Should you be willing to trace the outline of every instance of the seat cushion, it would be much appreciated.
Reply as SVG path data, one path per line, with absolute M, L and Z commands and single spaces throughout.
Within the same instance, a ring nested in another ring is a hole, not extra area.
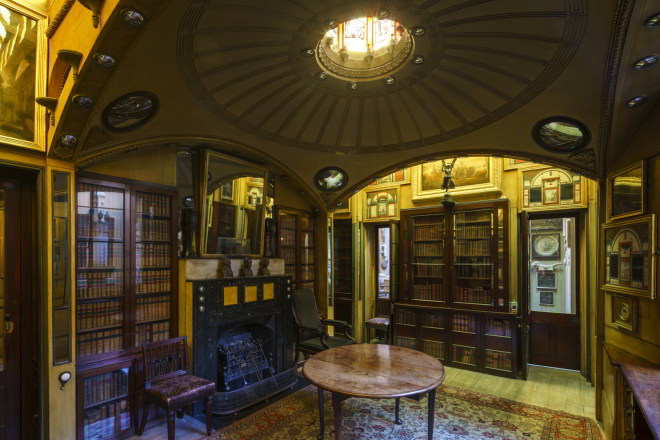
M 312 351 L 322 351 L 327 349 L 322 345 L 319 337 L 314 338 L 310 339 L 304 341 L 299 344 L 299 347 L 305 349 Z M 331 348 L 342 346 L 355 344 L 355 342 L 349 339 L 338 337 L 331 336 L 325 339 L 326 344 Z
M 215 383 L 202 378 L 190 375 L 181 375 L 158 382 L 154 383 L 150 388 L 145 389 L 145 395 L 153 402 L 158 404 L 166 409 L 172 410 L 180 408 L 196 401 L 201 400 L 211 395 L 216 391 L 216 387 Z
M 367 327 L 375 328 L 379 328 L 386 329 L 390 324 L 390 318 L 388 317 L 375 317 L 366 321 L 365 323 Z

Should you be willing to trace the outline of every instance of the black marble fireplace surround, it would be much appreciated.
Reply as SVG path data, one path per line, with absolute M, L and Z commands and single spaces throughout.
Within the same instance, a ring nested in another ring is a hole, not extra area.
M 217 391 L 213 399 L 213 414 L 232 414 L 295 385 L 297 379 L 295 375 L 293 346 L 294 342 L 290 276 L 275 276 L 205 280 L 193 282 L 193 374 L 216 382 Z

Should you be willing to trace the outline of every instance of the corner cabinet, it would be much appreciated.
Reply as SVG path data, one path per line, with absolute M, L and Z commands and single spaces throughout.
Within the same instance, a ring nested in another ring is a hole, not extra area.
M 78 439 L 95 439 L 118 438 L 131 434 L 136 419 L 139 384 L 136 372 L 143 344 L 167 339 L 176 335 L 177 309 L 176 239 L 173 213 L 174 191 L 159 186 L 95 176 L 78 178 L 76 184 L 76 344 L 78 381 L 77 386 L 77 403 Z
M 276 207 L 276 214 L 278 230 L 278 255 L 285 261 L 285 274 L 292 276 L 293 288 L 310 288 L 316 291 L 318 284 L 316 278 L 317 271 L 315 261 L 315 220 L 312 213 L 298 210 L 292 208 Z
M 441 360 L 447 365 L 511 377 L 517 377 L 517 323 L 515 313 L 510 313 L 508 228 L 508 199 L 492 201 L 458 204 L 451 208 L 439 207 L 405 210 L 401 210 L 402 246 L 400 289 L 395 306 L 395 344 L 423 351 Z

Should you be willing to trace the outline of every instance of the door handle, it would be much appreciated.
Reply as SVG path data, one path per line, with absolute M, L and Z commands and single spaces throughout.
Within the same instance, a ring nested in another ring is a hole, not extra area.
M 14 329 L 14 324 L 9 313 L 5 313 L 5 319 L 4 326 L 5 334 L 9 334 L 13 333 Z

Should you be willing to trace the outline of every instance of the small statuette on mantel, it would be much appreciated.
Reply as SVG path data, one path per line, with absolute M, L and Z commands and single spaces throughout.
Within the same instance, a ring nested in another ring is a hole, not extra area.
M 219 257 L 218 272 L 218 278 L 229 278 L 234 276 L 231 266 L 231 262 L 229 258 L 224 256 Z
M 259 263 L 259 270 L 258 275 L 262 276 L 266 276 L 270 275 L 270 272 L 268 268 L 270 261 L 268 258 L 262 258 Z
M 243 265 L 240 269 L 239 276 L 244 277 L 251 277 L 253 276 L 252 265 L 252 258 L 250 257 L 245 257 L 243 261 Z

